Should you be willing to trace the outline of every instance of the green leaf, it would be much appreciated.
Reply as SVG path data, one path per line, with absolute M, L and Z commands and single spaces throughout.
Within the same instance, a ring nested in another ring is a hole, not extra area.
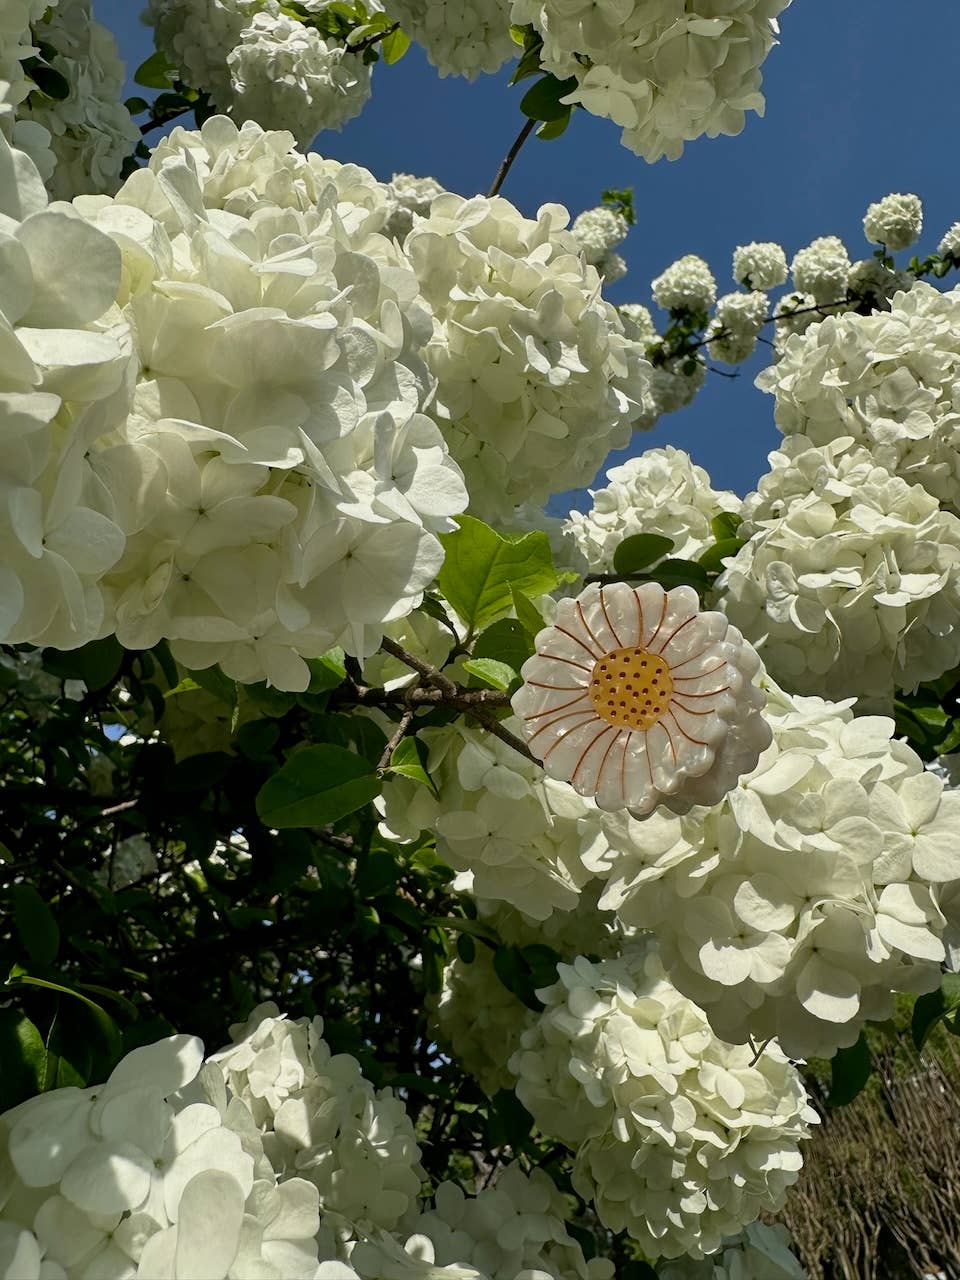
M 340 648 L 333 648 L 317 659 L 308 659 L 307 664 L 312 676 L 307 692 L 314 694 L 328 691 L 338 687 L 346 679 L 345 658 L 344 651 Z
M 219 666 L 214 665 L 208 668 L 189 672 L 189 676 L 198 685 L 231 707 L 237 706 L 238 698 L 238 687 L 236 681 L 232 680 L 223 673 Z
M 468 934 L 462 933 L 457 936 L 456 943 L 456 948 L 459 958 L 466 964 L 471 964 L 475 961 L 476 955 L 476 944 L 473 938 Z
M 31 960 L 38 965 L 46 966 L 52 963 L 58 953 L 60 940 L 59 928 L 50 909 L 35 888 L 27 884 L 15 884 L 11 888 L 14 921 L 21 941 Z
M 134 81 L 141 86 L 161 90 L 168 90 L 177 78 L 178 73 L 177 68 L 170 63 L 162 52 L 158 50 L 143 62 L 134 73 Z
M 125 100 L 124 105 L 128 112 L 132 115 L 137 115 L 149 110 L 149 103 L 141 97 L 137 96 L 133 96 Z
M 388 66 L 397 63 L 407 52 L 411 43 L 410 38 L 401 28 L 397 28 L 392 34 L 384 38 L 380 45 L 380 49 L 383 60 Z
M 511 87 L 541 72 L 541 58 L 542 46 L 539 42 L 527 48 L 520 58 L 509 83 Z
M 723 512 L 711 520 L 711 528 L 714 538 L 718 543 L 735 537 L 743 521 L 741 515 L 731 512 Z
M 699 590 L 709 587 L 709 579 L 707 571 L 703 566 L 694 562 L 681 559 L 668 559 L 661 562 L 649 575 L 651 579 L 658 582 L 668 590 L 681 585 L 689 585 Z
M 36 58 L 27 58 L 23 64 L 24 70 L 38 90 L 48 98 L 60 101 L 67 99 L 70 95 L 70 86 L 66 78 L 58 71 L 44 62 Z
M 501 1089 L 493 1096 L 491 1112 L 487 1126 L 487 1141 L 489 1146 L 494 1149 L 507 1145 L 515 1148 L 521 1145 L 529 1135 L 533 1127 L 533 1116 L 523 1105 L 512 1089 Z
M 698 558 L 698 562 L 709 573 L 720 573 L 724 567 L 722 562 L 725 558 L 734 556 L 746 544 L 743 540 L 735 537 L 718 541 Z
M 436 786 L 426 769 L 428 752 L 424 743 L 415 736 L 408 736 L 403 738 L 391 754 L 389 769 L 390 771 L 426 786 L 439 798 Z
M 384 851 L 374 851 L 359 860 L 355 875 L 355 886 L 360 899 L 374 898 L 395 887 L 402 873 L 402 868 L 391 854 Z
M 504 618 L 494 623 L 481 633 L 473 647 L 472 660 L 491 659 L 508 666 L 518 672 L 524 663 L 534 652 L 534 644 L 530 632 L 518 619 Z
M 536 135 L 539 139 L 546 141 L 554 140 L 565 133 L 571 120 L 573 107 L 569 103 L 565 109 L 564 114 L 553 120 L 544 123 L 537 128 Z
M 44 649 L 42 655 L 43 666 L 46 670 L 62 679 L 82 679 L 89 690 L 96 691 L 105 688 L 115 680 L 123 661 L 124 651 L 113 636 L 91 642 L 76 650 L 61 652 L 51 649 Z
M 543 1011 L 543 1003 L 536 995 L 537 989 L 554 984 L 557 978 L 556 965 L 561 958 L 551 948 L 537 944 L 521 948 L 500 946 L 493 956 L 494 968 L 502 984 L 528 1008 L 538 1013 Z
M 41 1090 L 46 1053 L 42 1035 L 27 1017 L 14 1008 L 1 1008 L 0 1013 L 0 1061 L 4 1065 L 0 1077 L 0 1110 L 8 1110 Z
M 915 1003 L 912 1016 L 911 1031 L 913 1041 L 918 1051 L 922 1050 L 927 1040 L 939 1022 L 960 1009 L 960 974 L 943 974 L 939 990 L 919 997 Z
M 873 1071 L 873 1060 L 865 1035 L 861 1034 L 856 1043 L 851 1047 L 839 1050 L 831 1062 L 831 1083 L 830 1092 L 827 1098 L 827 1106 L 832 1108 L 845 1105 L 853 1101 L 863 1089 Z
M 545 626 L 542 616 L 527 595 L 511 586 L 514 609 L 518 620 L 533 639 Z M 534 649 L 531 645 L 531 654 Z
M 468 516 L 459 516 L 457 532 L 441 535 L 446 557 L 437 579 L 439 589 L 463 621 L 473 631 L 506 615 L 512 609 L 514 588 L 531 597 L 553 591 L 559 583 L 546 533 L 538 531 L 510 539 L 502 537 L 483 522 Z
M 291 756 L 277 773 L 268 779 L 256 797 L 257 814 L 267 826 L 278 828 L 326 826 L 363 807 L 379 794 L 381 785 L 368 763 L 346 749 L 330 744 L 322 744 L 304 748 Z
M 163 695 L 165 700 L 186 693 L 200 690 L 201 686 L 194 680 L 190 677 L 185 677 L 172 688 L 167 690 Z
M 559 100 L 571 93 L 578 87 L 575 76 L 561 81 L 553 75 L 546 75 L 529 89 L 521 100 L 520 109 L 528 118 L 540 121 L 552 121 L 560 119 L 569 109 L 569 105 L 563 103 Z
M 509 689 L 519 678 L 517 671 L 508 664 L 490 658 L 476 658 L 464 661 L 463 666 L 465 670 L 492 688 L 502 691 Z
M 674 540 L 661 535 L 640 533 L 627 538 L 617 546 L 614 556 L 614 571 L 624 577 L 633 575 L 646 569 L 655 562 L 668 554 L 675 546 Z

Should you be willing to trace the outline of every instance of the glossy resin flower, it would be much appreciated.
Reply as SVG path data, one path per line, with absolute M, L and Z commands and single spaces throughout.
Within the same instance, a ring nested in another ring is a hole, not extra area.
M 752 682 L 761 665 L 754 649 L 720 613 L 701 611 L 697 593 L 686 585 L 667 591 L 653 582 L 636 587 L 618 583 L 601 587 L 593 583 L 576 598 L 560 601 L 555 624 L 536 635 L 536 653 L 522 667 L 524 683 L 512 701 L 527 741 L 549 776 L 570 782 L 578 793 L 595 797 L 600 808 L 646 814 L 660 804 L 682 813 L 695 804 L 716 804 L 753 767 L 772 737 L 760 713 L 766 697 Z

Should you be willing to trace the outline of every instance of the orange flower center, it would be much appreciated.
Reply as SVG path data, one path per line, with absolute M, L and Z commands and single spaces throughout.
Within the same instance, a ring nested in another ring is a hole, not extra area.
M 613 650 L 595 663 L 589 691 L 597 715 L 613 725 L 638 730 L 648 730 L 656 724 L 668 709 L 674 688 L 669 666 L 662 657 L 639 648 Z

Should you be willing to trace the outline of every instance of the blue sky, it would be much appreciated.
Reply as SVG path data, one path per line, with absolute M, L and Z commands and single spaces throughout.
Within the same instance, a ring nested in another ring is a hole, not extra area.
M 948 19 L 952 6 L 942 0 L 797 0 L 782 16 L 782 42 L 765 64 L 766 118 L 751 117 L 739 138 L 704 139 L 689 146 L 680 161 L 649 165 L 619 145 L 619 129 L 579 111 L 565 137 L 553 142 L 529 141 L 502 192 L 528 214 L 545 201 L 560 201 L 574 213 L 596 204 L 603 188 L 633 186 L 639 220 L 623 248 L 631 273 L 610 292 L 614 301 L 649 301 L 649 281 L 678 256 L 695 251 L 709 260 L 724 292 L 733 286 L 729 269 L 734 246 L 757 239 L 783 242 L 790 255 L 817 235 L 840 234 L 855 258 L 869 254 L 860 223 L 868 203 L 892 191 L 916 191 L 925 201 L 927 229 L 920 250 L 931 251 L 960 212 L 956 178 L 956 105 L 951 72 L 960 62 L 960 25 Z M 487 188 L 522 121 L 518 105 L 523 88 L 508 89 L 509 71 L 471 83 L 439 77 L 415 48 L 399 65 L 375 67 L 373 97 L 361 116 L 338 133 L 322 134 L 315 147 L 328 156 L 365 165 L 384 180 L 397 170 L 432 176 L 465 196 Z M 664 420 L 611 462 L 666 442 L 687 449 L 719 485 L 745 493 L 766 468 L 766 453 L 778 443 L 769 399 L 751 385 L 764 360 L 758 358 L 736 381 L 712 376 L 692 407 Z M 93 0 L 96 16 L 114 30 L 131 71 L 152 51 L 151 31 L 138 22 L 139 0 Z

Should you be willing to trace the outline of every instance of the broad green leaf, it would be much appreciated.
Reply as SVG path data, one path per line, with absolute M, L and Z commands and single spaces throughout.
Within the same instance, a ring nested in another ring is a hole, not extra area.
M 457 935 L 456 944 L 456 948 L 459 958 L 466 964 L 472 964 L 476 958 L 476 944 L 473 938 L 468 934 L 462 933 Z
M 380 46 L 381 54 L 385 63 L 389 65 L 397 63 L 407 52 L 411 43 L 410 38 L 400 27 L 391 34 L 383 39 Z
M 467 516 L 457 517 L 459 526 L 457 532 L 441 535 L 446 557 L 437 579 L 439 589 L 463 621 L 474 631 L 506 615 L 513 606 L 513 588 L 529 596 L 545 594 L 555 589 L 559 582 L 546 534 L 538 531 L 510 539 L 502 537 L 483 522 Z
M 328 651 L 319 658 L 306 660 L 312 677 L 307 691 L 311 694 L 316 694 L 337 688 L 346 679 L 345 658 L 344 651 L 340 648 L 335 648 Z
M 856 1043 L 851 1047 L 839 1050 L 831 1062 L 831 1085 L 826 1104 L 831 1108 L 846 1105 L 854 1100 L 865 1086 L 873 1070 L 873 1059 L 865 1035 L 861 1034 Z
M 494 1149 L 507 1145 L 515 1148 L 521 1145 L 529 1135 L 533 1127 L 533 1117 L 520 1101 L 512 1089 L 501 1089 L 494 1095 L 487 1125 L 487 1141 L 489 1146 Z
M 640 533 L 627 538 L 619 544 L 614 554 L 614 569 L 617 574 L 626 577 L 643 571 L 669 553 L 675 546 L 674 540 L 661 535 Z
M 177 78 L 177 68 L 170 63 L 161 51 L 157 51 L 148 58 L 139 66 L 134 74 L 134 81 L 141 86 L 162 90 L 168 90 Z
M 21 941 L 31 960 L 38 965 L 46 966 L 52 963 L 58 953 L 60 940 L 59 928 L 49 907 L 35 888 L 27 884 L 15 884 L 11 888 L 14 921 Z
M 41 1034 L 30 1020 L 15 1008 L 1 1008 L 0 1013 L 0 1061 L 4 1065 L 0 1075 L 0 1111 L 8 1110 L 41 1090 L 46 1052 Z
M 491 659 L 507 665 L 518 672 L 524 663 L 534 652 L 534 644 L 531 634 L 518 619 L 504 618 L 494 623 L 481 633 L 473 647 L 472 660 Z
M 719 543 L 736 536 L 743 519 L 739 514 L 731 512 L 723 512 L 711 520 L 711 529 L 715 540 Z
M 181 681 L 172 688 L 166 691 L 163 695 L 164 699 L 168 699 L 186 693 L 200 690 L 201 686 L 191 677 L 184 677 Z
M 545 627 L 545 623 L 540 613 L 526 594 L 511 586 L 514 609 L 518 620 L 529 634 L 532 639 Z
M 918 1050 L 922 1050 L 928 1038 L 939 1022 L 960 1008 L 960 974 L 943 974 L 940 989 L 919 997 L 915 1003 L 912 1016 L 911 1031 L 913 1042 Z
M 709 573 L 720 573 L 724 568 L 723 559 L 734 556 L 745 544 L 742 539 L 732 537 L 717 542 L 706 550 L 698 559 L 698 563 Z
M 536 129 L 536 136 L 540 139 L 546 141 L 554 140 L 565 133 L 571 120 L 573 107 L 569 103 L 565 108 L 564 113 L 555 119 L 545 122 Z
M 464 661 L 463 666 L 465 670 L 494 689 L 505 691 L 511 687 L 519 678 L 516 670 L 508 664 L 490 658 L 475 658 Z
M 706 569 L 701 565 L 694 562 L 681 559 L 668 559 L 661 562 L 649 575 L 651 579 L 658 582 L 668 590 L 681 585 L 689 585 L 699 590 L 709 587 L 709 579 Z
M 120 669 L 125 652 L 112 636 L 101 640 L 91 642 L 76 650 L 61 652 L 51 649 L 44 649 L 42 655 L 44 668 L 52 674 L 64 679 L 79 679 L 85 682 L 89 690 L 96 691 L 106 687 L 112 683 Z
M 389 769 L 393 772 L 426 786 L 438 797 L 436 786 L 426 769 L 427 749 L 424 743 L 415 736 L 408 736 L 403 738 L 391 754 Z
M 383 851 L 373 851 L 358 860 L 354 882 L 358 895 L 364 899 L 375 898 L 390 890 L 394 889 L 404 869 L 390 853 Z
M 278 772 L 268 779 L 256 797 L 257 814 L 267 826 L 280 828 L 330 825 L 367 804 L 381 791 L 380 783 L 367 762 L 346 749 L 330 744 L 322 744 L 302 749 L 290 757 Z
M 51 99 L 61 101 L 67 99 L 70 95 L 70 86 L 68 81 L 59 71 L 36 58 L 27 58 L 23 64 L 24 70 L 38 90 L 45 96 Z
M 236 706 L 238 699 L 238 689 L 237 682 L 232 680 L 223 673 L 219 666 L 215 665 L 208 668 L 188 672 L 189 676 L 201 687 L 231 707 Z
M 576 77 L 571 77 L 562 81 L 552 75 L 546 75 L 534 84 L 525 94 L 520 104 L 521 111 L 529 118 L 540 121 L 552 121 L 560 119 L 569 109 L 568 105 L 559 101 L 577 88 Z
M 467 933 L 488 942 L 497 943 L 497 937 L 491 926 L 472 920 L 461 917 L 433 917 L 426 921 L 426 925 Z
M 149 104 L 143 97 L 135 96 L 125 100 L 124 105 L 128 112 L 132 115 L 141 114 L 149 109 Z

